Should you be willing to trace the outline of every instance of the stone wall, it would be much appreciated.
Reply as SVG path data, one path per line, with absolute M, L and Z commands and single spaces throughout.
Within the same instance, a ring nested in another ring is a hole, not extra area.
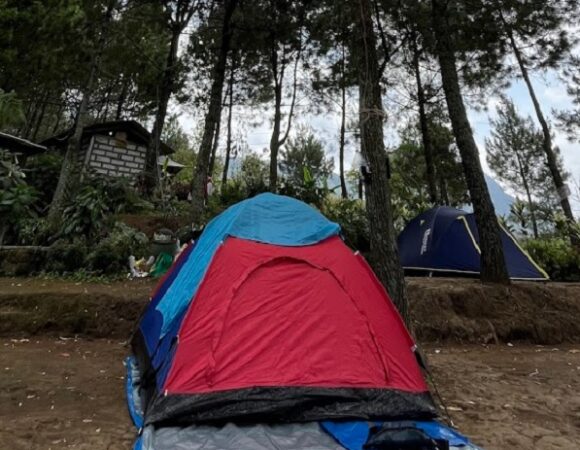
M 40 272 L 45 268 L 47 259 L 48 247 L 26 246 L 0 246 L 0 276 L 28 276 L 31 274 Z
M 121 141 L 109 136 L 95 135 L 91 150 L 86 164 L 88 168 L 98 173 L 110 176 L 133 178 L 138 174 L 145 170 L 146 147 L 134 143 Z

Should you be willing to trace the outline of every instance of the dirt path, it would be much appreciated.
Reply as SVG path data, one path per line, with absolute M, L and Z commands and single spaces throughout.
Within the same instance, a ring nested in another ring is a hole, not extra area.
M 489 450 L 523 450 L 527 449 L 546 450 L 580 450 L 580 346 L 543 347 L 539 346 L 512 346 L 501 345 L 488 347 L 478 346 L 429 348 L 427 352 L 437 384 L 456 426 L 476 442 Z
M 135 435 L 125 407 L 122 362 L 127 350 L 121 340 L 82 340 L 34 337 L 29 340 L 0 339 L 0 450 L 55 449 L 130 449 Z M 426 350 L 440 391 L 451 411 L 452 418 L 459 428 L 488 450 L 578 450 L 580 444 L 580 347 L 494 346 L 473 346 L 428 346 Z

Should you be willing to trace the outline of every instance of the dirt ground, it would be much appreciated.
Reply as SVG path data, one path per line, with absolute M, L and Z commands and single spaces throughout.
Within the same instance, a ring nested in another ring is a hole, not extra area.
M 0 339 L 0 450 L 59 449 L 130 449 L 135 435 L 125 406 L 123 359 L 127 351 L 124 340 L 61 339 L 57 337 Z M 580 444 L 580 346 L 566 345 L 555 347 L 546 347 L 516 344 L 511 346 L 501 344 L 487 347 L 479 345 L 460 346 L 456 345 L 430 346 L 425 348 L 438 388 L 457 427 L 487 450 L 578 450 Z

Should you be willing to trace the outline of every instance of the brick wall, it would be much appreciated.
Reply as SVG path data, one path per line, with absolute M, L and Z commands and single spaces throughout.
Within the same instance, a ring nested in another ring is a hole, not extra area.
M 144 171 L 145 167 L 146 147 L 129 142 L 125 143 L 108 136 L 95 135 L 93 144 L 87 164 L 89 168 L 96 172 L 110 176 L 133 178 L 138 174 Z

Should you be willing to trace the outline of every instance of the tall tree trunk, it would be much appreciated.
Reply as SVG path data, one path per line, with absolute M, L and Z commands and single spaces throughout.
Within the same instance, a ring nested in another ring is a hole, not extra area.
M 226 151 L 223 170 L 222 179 L 222 187 L 226 185 L 227 181 L 229 166 L 231 152 L 232 140 L 232 122 L 233 100 L 234 77 L 235 73 L 235 62 L 234 58 L 232 58 L 229 81 L 228 84 L 228 98 L 229 96 L 228 107 L 227 134 Z
M 39 101 L 34 101 L 31 107 L 30 111 L 30 115 L 26 115 L 26 120 L 24 126 L 24 132 L 23 130 L 22 135 L 25 139 L 29 139 L 35 123 L 39 109 Z
M 417 45 L 417 36 L 414 32 L 412 38 L 413 54 L 413 63 L 417 88 L 417 98 L 419 110 L 419 116 L 423 147 L 426 166 L 426 175 L 430 201 L 433 205 L 437 205 L 439 201 L 438 197 L 434 158 L 433 153 L 433 147 L 429 127 L 428 119 L 426 111 L 426 99 L 423 85 L 421 77 L 420 64 L 420 52 Z
M 522 181 L 523 186 L 526 193 L 532 224 L 534 236 L 537 239 L 539 236 L 536 217 L 535 208 L 532 197 L 528 179 L 524 170 L 524 166 L 519 152 L 515 150 L 515 154 L 518 165 L 518 167 Z
M 391 197 L 388 175 L 388 157 L 384 146 L 383 123 L 383 110 L 378 59 L 376 49 L 376 37 L 373 30 L 372 10 L 369 0 L 352 1 L 356 12 L 356 46 L 354 54 L 358 54 L 357 62 L 359 78 L 360 123 L 362 154 L 368 163 L 371 174 L 371 182 L 366 184 L 366 207 L 370 228 L 371 256 L 376 274 L 389 293 L 404 320 L 408 323 L 409 319 L 405 283 L 402 269 L 399 260 L 392 212 Z
M 120 94 L 117 103 L 115 118 L 118 121 L 122 119 L 123 109 L 128 95 L 129 87 L 130 80 L 123 76 L 121 81 L 122 85 Z
M 111 95 L 114 88 L 115 83 L 111 83 L 111 85 L 109 86 L 105 95 L 104 104 L 104 108 L 102 116 L 101 121 L 106 122 L 108 119 L 110 105 Z
M 537 221 L 535 206 L 532 198 L 531 195 L 529 186 L 528 186 L 526 182 L 525 187 L 529 208 L 530 210 L 530 215 L 532 223 L 533 231 L 535 240 L 536 239 L 538 239 L 539 235 Z
M 276 84 L 274 90 L 275 97 L 274 112 L 274 118 L 273 129 L 270 142 L 270 156 L 269 179 L 269 188 L 271 192 L 277 192 L 278 166 L 278 155 L 281 144 L 280 145 L 281 122 L 281 112 L 282 88 L 281 84 Z
M 38 134 L 45 116 L 47 104 L 48 102 L 48 93 L 47 93 L 43 96 L 42 105 L 42 106 L 35 125 L 34 130 L 32 134 L 31 139 L 33 142 L 36 141 Z
M 64 107 L 62 104 L 58 107 L 56 114 L 56 120 L 54 125 L 52 129 L 52 134 L 56 134 L 58 132 L 62 118 Z
M 270 144 L 270 162 L 269 187 L 271 192 L 277 192 L 278 166 L 278 156 L 279 150 L 288 138 L 292 123 L 297 91 L 297 75 L 302 49 L 301 43 L 296 55 L 293 73 L 293 86 L 292 97 L 285 132 L 283 137 L 281 137 L 281 125 L 282 115 L 281 110 L 283 82 L 286 63 L 283 60 L 282 65 L 278 72 L 278 59 L 277 46 L 273 49 L 271 62 L 272 66 L 272 73 L 274 80 L 275 108 L 274 123 Z
M 341 192 L 342 199 L 348 198 L 348 192 L 346 183 L 344 163 L 345 144 L 346 126 L 346 81 L 344 80 L 345 74 L 345 57 L 344 46 L 343 46 L 341 67 L 342 71 L 341 78 L 341 120 L 339 144 L 339 169 Z
M 211 154 L 213 137 L 214 130 L 221 114 L 223 86 L 225 78 L 226 66 L 230 45 L 232 32 L 231 21 L 232 16 L 237 6 L 238 0 L 225 0 L 224 5 L 224 10 L 219 53 L 213 69 L 212 79 L 213 79 L 210 96 L 210 102 L 205 121 L 204 131 L 195 169 L 193 182 L 192 203 L 193 220 L 198 221 L 202 215 L 204 207 L 205 188 L 208 174 L 209 158 Z
M 455 48 L 449 33 L 450 27 L 447 20 L 448 14 L 448 0 L 432 0 L 432 13 L 436 42 L 436 50 L 440 64 L 442 81 L 454 135 L 461 155 L 462 163 L 473 206 L 480 239 L 481 259 L 481 279 L 485 282 L 499 282 L 509 284 L 509 279 L 500 234 L 500 228 L 485 180 L 477 148 L 462 97 L 456 65 Z
M 439 182 L 440 202 L 444 205 L 448 206 L 450 205 L 450 201 L 447 188 L 447 184 L 444 176 L 440 174 L 439 178 Z
M 539 122 L 543 133 L 543 148 L 546 155 L 547 164 L 558 192 L 562 209 L 566 218 L 571 224 L 575 223 L 575 219 L 573 213 L 570 202 L 566 193 L 566 186 L 558 164 L 557 156 L 553 149 L 552 139 L 550 129 L 544 115 L 537 97 L 522 55 L 511 30 L 504 21 L 507 30 L 511 45 L 522 75 L 527 87 Z M 570 239 L 574 246 L 580 247 L 580 238 L 571 232 Z
M 176 26 L 171 29 L 172 33 L 168 55 L 162 77 L 161 86 L 158 99 L 158 106 L 153 127 L 146 157 L 145 180 L 145 186 L 148 196 L 152 194 L 160 179 L 160 172 L 158 163 L 158 159 L 160 154 L 161 138 L 166 117 L 169 101 L 173 92 L 176 65 L 178 60 L 179 41 L 184 25 Z
M 217 154 L 219 143 L 221 128 L 221 111 L 223 108 L 223 101 L 220 110 L 220 114 L 218 118 L 214 132 L 214 135 L 208 170 L 208 176 L 212 176 L 214 172 L 215 162 Z
M 89 120 L 89 106 L 100 68 L 109 28 L 117 0 L 109 0 L 105 14 L 103 18 L 96 49 L 92 56 L 88 78 L 83 90 L 81 101 L 73 129 L 73 133 L 68 141 L 64 159 L 62 165 L 60 175 L 54 195 L 49 209 L 48 218 L 49 222 L 55 225 L 59 225 L 62 218 L 61 214 L 66 198 L 75 179 L 75 169 L 78 163 L 77 158 L 81 148 L 83 131 Z

